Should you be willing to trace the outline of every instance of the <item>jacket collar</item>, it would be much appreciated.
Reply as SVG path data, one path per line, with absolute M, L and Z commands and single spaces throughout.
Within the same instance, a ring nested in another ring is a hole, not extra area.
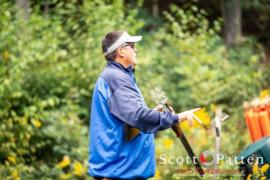
M 114 67 L 119 69 L 125 72 L 130 73 L 134 73 L 135 71 L 135 69 L 130 65 L 126 68 L 121 64 L 112 60 L 110 60 L 108 61 L 106 66 L 109 67 Z

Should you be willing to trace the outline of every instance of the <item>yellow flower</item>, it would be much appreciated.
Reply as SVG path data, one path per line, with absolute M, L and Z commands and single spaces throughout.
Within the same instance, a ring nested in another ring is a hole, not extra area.
M 171 139 L 167 138 L 165 139 L 164 139 L 163 143 L 165 147 L 165 148 L 169 149 L 172 148 L 173 144 L 173 141 Z
M 190 129 L 189 124 L 188 126 L 188 121 L 184 121 L 178 124 L 181 129 L 185 132 L 185 131 L 189 131 Z
M 73 174 L 77 176 L 83 176 L 84 175 L 86 171 L 82 164 L 81 163 L 76 161 L 73 165 Z
M 159 179 L 160 177 L 160 172 L 157 168 L 155 174 L 154 179 Z
M 72 174 L 71 173 L 67 173 L 65 174 L 61 174 L 60 178 L 66 180 L 66 179 L 70 179 L 72 176 Z
M 42 122 L 41 121 L 37 119 L 33 119 L 32 122 L 33 125 L 37 128 L 41 127 L 42 126 Z
M 262 166 L 261 171 L 263 173 L 267 172 L 267 171 L 269 168 L 269 164 L 266 164 Z
M 17 170 L 16 170 L 12 171 L 11 177 L 12 175 L 13 179 L 14 180 L 20 180 L 20 178 Z
M 208 112 L 205 111 L 205 108 L 203 108 L 200 110 L 195 112 L 194 115 L 200 119 L 203 123 L 203 124 L 208 125 L 210 125 L 211 121 L 210 116 L 208 113 Z M 198 122 L 197 121 L 193 121 L 195 122 L 194 125 L 194 126 L 198 126 Z
M 9 156 L 8 159 L 11 163 L 15 164 L 16 162 L 16 157 L 14 156 Z
M 266 178 L 267 177 L 264 176 L 260 177 L 260 180 L 266 180 Z
M 250 173 L 247 177 L 247 180 L 251 180 L 252 173 L 251 175 Z
M 253 169 L 252 170 L 253 174 L 257 174 L 259 170 L 258 165 L 259 164 L 254 164 Z
M 70 156 L 64 156 L 62 161 L 57 164 L 58 169 L 59 168 L 63 168 L 69 165 L 71 161 L 69 157 Z
M 270 95 L 268 94 L 270 94 L 268 89 L 265 89 L 261 91 L 260 94 L 260 99 L 264 99 L 266 97 Z

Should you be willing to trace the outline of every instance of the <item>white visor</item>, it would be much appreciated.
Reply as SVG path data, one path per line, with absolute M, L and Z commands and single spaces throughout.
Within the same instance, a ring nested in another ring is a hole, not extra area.
M 111 53 L 121 46 L 122 45 L 127 42 L 137 42 L 141 40 L 142 38 L 142 36 L 130 36 L 127 32 L 123 32 L 121 36 L 108 48 L 106 52 L 104 52 L 104 54 L 105 56 Z

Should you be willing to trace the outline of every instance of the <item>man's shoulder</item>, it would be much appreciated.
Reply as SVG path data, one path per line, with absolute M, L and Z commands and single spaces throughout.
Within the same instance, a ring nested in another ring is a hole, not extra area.
M 131 84 L 131 80 L 128 74 L 116 68 L 106 67 L 105 67 L 100 76 L 100 77 L 104 79 L 113 91 L 118 87 Z

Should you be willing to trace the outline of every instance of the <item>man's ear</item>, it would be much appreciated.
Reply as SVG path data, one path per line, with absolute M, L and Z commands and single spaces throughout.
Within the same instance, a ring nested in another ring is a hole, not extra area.
M 121 48 L 117 49 L 116 52 L 117 56 L 122 57 L 124 57 L 124 52 L 125 50 Z

